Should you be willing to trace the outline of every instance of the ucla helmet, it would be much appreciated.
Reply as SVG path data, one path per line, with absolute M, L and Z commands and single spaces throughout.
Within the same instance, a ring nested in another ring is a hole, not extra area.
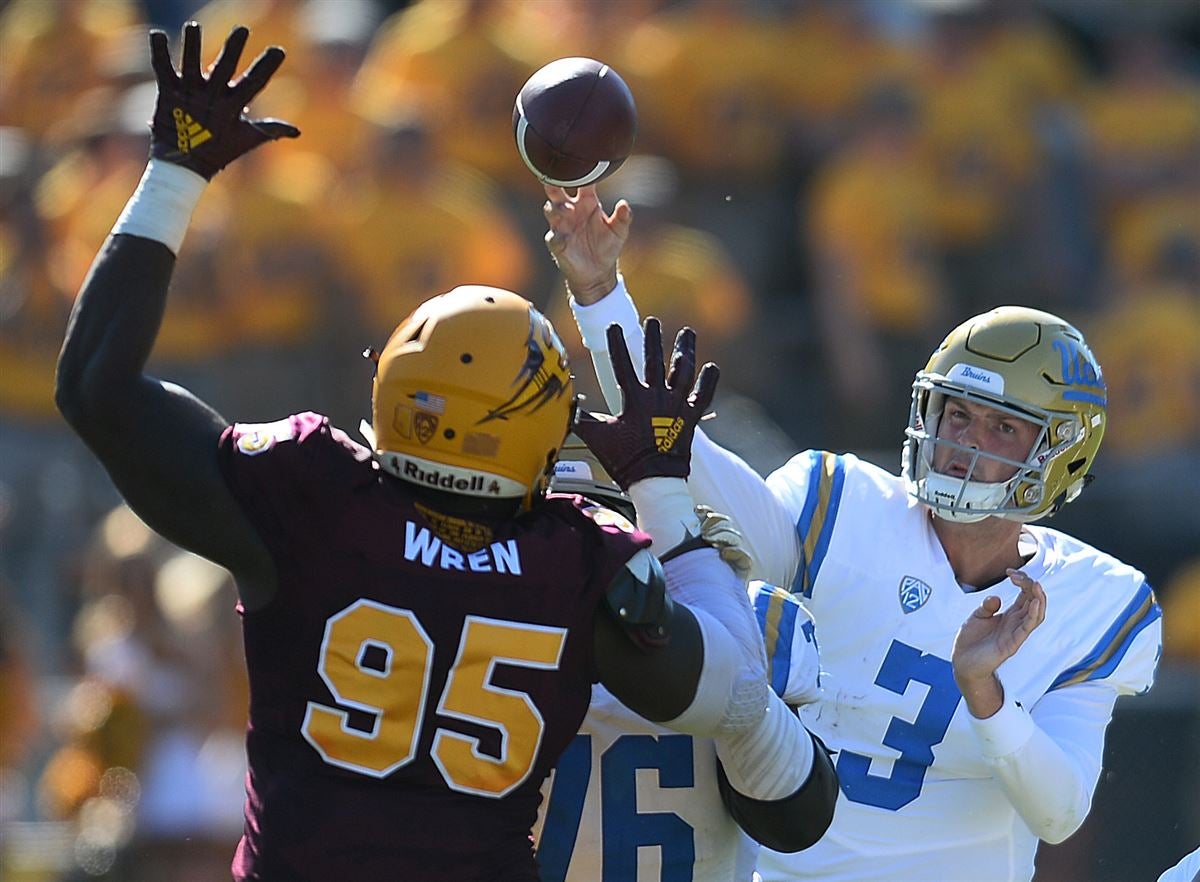
M 901 469 L 909 494 L 949 521 L 972 522 L 993 515 L 1028 523 L 1053 513 L 1080 495 L 1106 428 L 1107 391 L 1100 367 L 1078 329 L 1052 314 L 1024 307 L 1004 306 L 972 318 L 951 331 L 915 378 Z M 1035 424 L 1040 431 L 1023 461 L 1009 460 L 938 438 L 938 427 L 948 396 L 965 399 Z M 971 454 L 971 466 L 962 478 L 933 471 L 934 451 L 940 443 Z M 1013 476 L 1000 483 L 972 480 L 977 463 L 986 457 L 1012 467 Z
M 479 498 L 527 497 L 542 490 L 573 418 L 574 392 L 567 354 L 550 321 L 529 302 L 511 291 L 483 286 L 462 286 L 424 302 L 396 328 L 378 358 L 372 398 L 372 422 L 368 436 L 381 467 L 397 477 L 432 488 Z
M 637 520 L 632 500 L 612 478 L 596 456 L 575 433 L 570 433 L 560 451 L 549 486 L 551 492 L 580 495 L 620 513 L 631 521 Z

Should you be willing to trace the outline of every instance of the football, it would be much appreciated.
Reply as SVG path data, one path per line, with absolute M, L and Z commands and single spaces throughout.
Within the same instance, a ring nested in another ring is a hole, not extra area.
M 569 188 L 594 184 L 615 172 L 630 154 L 636 137 L 637 119 L 633 95 L 624 80 L 609 66 L 593 59 L 574 57 L 552 61 L 533 74 L 518 93 L 513 112 L 513 127 L 518 151 L 528 168 L 542 183 Z

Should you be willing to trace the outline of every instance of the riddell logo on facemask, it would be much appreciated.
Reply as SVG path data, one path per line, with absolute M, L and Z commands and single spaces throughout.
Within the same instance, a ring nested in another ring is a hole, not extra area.
M 463 493 L 482 494 L 498 494 L 500 490 L 498 483 L 494 481 L 488 486 L 483 476 L 458 477 L 435 470 L 425 470 L 412 461 L 404 461 L 403 476 L 413 481 L 446 490 Z

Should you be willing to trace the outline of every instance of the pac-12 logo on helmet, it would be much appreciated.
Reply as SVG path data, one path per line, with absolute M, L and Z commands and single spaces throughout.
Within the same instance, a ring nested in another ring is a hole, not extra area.
M 552 326 L 542 313 L 531 307 L 529 311 L 529 333 L 526 341 L 527 357 L 513 382 L 518 387 L 509 399 L 491 410 L 478 422 L 483 423 L 496 419 L 505 419 L 514 414 L 535 412 L 549 402 L 561 398 L 570 386 L 570 373 L 564 347 Z

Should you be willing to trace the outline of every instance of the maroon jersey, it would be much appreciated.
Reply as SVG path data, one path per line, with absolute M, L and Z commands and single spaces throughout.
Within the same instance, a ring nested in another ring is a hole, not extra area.
M 316 414 L 302 414 L 270 425 L 229 427 L 221 438 L 220 461 L 226 480 L 271 551 L 278 570 L 278 591 L 268 606 L 242 615 L 251 691 L 245 831 L 232 866 L 237 880 L 535 880 L 537 872 L 528 835 L 536 815 L 540 784 L 583 720 L 596 676 L 592 654 L 593 618 L 606 588 L 625 561 L 650 541 L 619 517 L 575 497 L 554 497 L 517 518 L 487 522 L 448 518 L 423 506 L 406 483 L 379 471 L 368 452 Z

